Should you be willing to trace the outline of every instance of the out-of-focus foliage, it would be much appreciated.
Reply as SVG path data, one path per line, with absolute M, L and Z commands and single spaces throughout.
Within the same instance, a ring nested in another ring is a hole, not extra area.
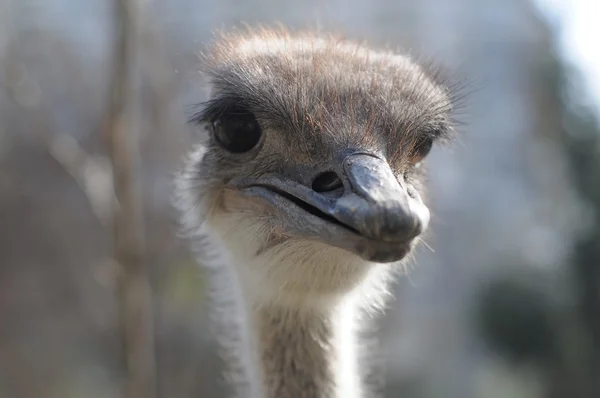
M 512 361 L 523 362 L 541 362 L 552 361 L 558 354 L 558 341 L 555 309 L 547 296 L 548 292 L 542 291 L 536 283 L 527 283 L 523 280 L 508 277 L 502 278 L 498 277 L 482 288 L 482 294 L 477 298 L 478 314 L 481 324 L 481 332 L 489 342 L 493 349 L 503 354 Z
M 600 247 L 600 123 L 586 99 L 587 94 L 581 90 L 581 77 L 576 68 L 567 65 L 558 58 L 550 57 L 542 77 L 548 81 L 547 100 L 557 102 L 558 113 L 548 117 L 555 120 L 560 127 L 555 134 L 545 137 L 557 144 L 568 163 L 569 173 L 584 215 L 581 219 L 582 224 L 564 264 L 564 273 L 566 277 L 559 288 L 568 291 L 566 301 L 551 299 L 558 292 L 542 282 L 546 275 L 525 278 L 521 275 L 495 279 L 487 286 L 482 286 L 482 293 L 477 304 L 479 309 L 478 316 L 483 337 L 497 352 L 520 364 L 535 360 L 537 368 L 548 378 L 545 395 L 551 397 L 591 397 L 600 395 L 600 382 L 597 377 L 600 371 Z

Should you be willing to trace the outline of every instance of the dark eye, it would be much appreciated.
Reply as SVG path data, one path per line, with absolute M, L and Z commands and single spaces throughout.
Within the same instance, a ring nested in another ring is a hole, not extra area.
M 423 160 L 427 156 L 431 150 L 433 145 L 433 139 L 430 137 L 423 137 L 418 140 L 414 148 L 411 159 L 411 164 L 417 164 Z
M 215 120 L 212 124 L 215 140 L 225 149 L 233 153 L 239 154 L 247 152 L 254 148 L 259 143 L 262 133 L 259 125 L 253 114 L 249 112 L 237 112 L 235 113 L 227 113 Z

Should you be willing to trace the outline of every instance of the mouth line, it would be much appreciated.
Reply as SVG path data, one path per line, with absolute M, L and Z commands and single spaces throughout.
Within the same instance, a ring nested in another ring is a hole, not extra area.
M 269 190 L 269 191 L 286 199 L 291 202 L 304 211 L 322 220 L 340 227 L 361 237 L 367 239 L 358 230 L 346 224 L 341 222 L 334 217 L 328 214 L 317 207 L 286 191 L 266 184 L 253 184 L 250 186 L 258 187 Z
M 395 242 L 375 240 L 364 235 L 353 227 L 340 221 L 328 213 L 328 209 L 332 206 L 328 199 L 316 196 L 300 187 L 291 186 L 292 192 L 298 189 L 298 195 L 278 186 L 283 184 L 254 182 L 242 184 L 238 183 L 236 188 L 245 191 L 248 195 L 261 197 L 277 209 L 291 216 L 291 233 L 301 237 L 312 239 L 316 238 L 320 241 L 356 254 L 366 260 L 381 263 L 395 262 L 403 259 L 410 250 L 412 240 Z M 298 216 L 304 216 L 306 220 L 298 225 Z

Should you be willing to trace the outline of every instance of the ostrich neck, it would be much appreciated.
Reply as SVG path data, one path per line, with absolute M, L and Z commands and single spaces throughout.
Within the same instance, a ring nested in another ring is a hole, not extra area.
M 333 294 L 326 299 L 323 292 L 312 286 L 313 292 L 297 291 L 293 296 L 287 288 L 273 292 L 263 286 L 261 279 L 248 271 L 261 267 L 237 264 L 229 257 L 227 262 L 216 268 L 215 281 L 215 305 L 220 325 L 217 337 L 223 349 L 224 359 L 228 366 L 226 373 L 229 384 L 237 390 L 236 397 L 269 398 L 359 398 L 368 392 L 363 382 L 364 371 L 359 372 L 359 351 L 358 336 L 363 333 L 362 316 L 365 286 L 370 293 L 368 298 L 377 305 L 381 304 L 385 292 L 386 270 L 373 269 L 372 275 L 361 275 L 361 288 Z
M 269 398 L 303 397 L 326 398 L 353 398 L 359 396 L 359 376 L 356 370 L 355 338 L 352 319 L 353 312 L 351 308 L 344 308 L 339 306 L 317 311 L 270 305 L 252 308 L 248 321 L 252 323 L 250 329 L 256 331 L 252 337 L 256 351 L 254 357 L 261 369 L 263 384 L 263 394 Z

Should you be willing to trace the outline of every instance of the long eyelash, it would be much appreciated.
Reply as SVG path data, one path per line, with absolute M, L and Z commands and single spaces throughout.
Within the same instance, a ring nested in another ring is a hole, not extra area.
M 249 112 L 247 106 L 240 98 L 227 96 L 228 97 L 219 97 L 201 103 L 194 108 L 201 109 L 196 111 L 188 121 L 189 123 L 196 124 L 201 124 L 214 121 L 221 116 L 228 113 L 235 114 L 240 114 Z
M 216 112 L 213 111 L 211 105 L 212 100 L 210 101 L 203 102 L 194 106 L 195 110 L 191 117 L 188 119 L 188 123 L 195 124 L 199 125 L 210 121 L 214 120 L 214 116 L 216 116 Z

